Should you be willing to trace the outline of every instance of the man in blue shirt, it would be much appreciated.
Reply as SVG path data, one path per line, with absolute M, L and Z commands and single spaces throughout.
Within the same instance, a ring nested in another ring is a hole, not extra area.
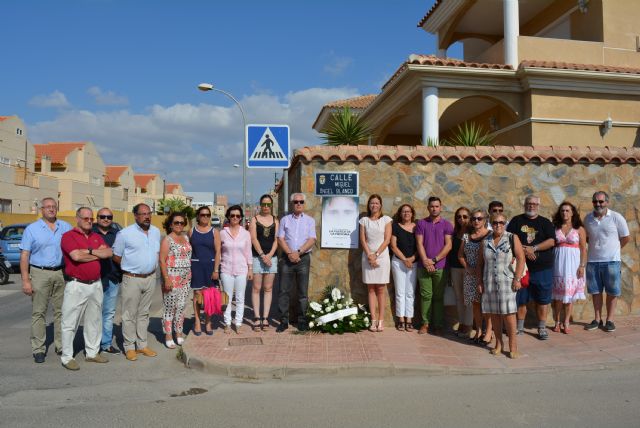
M 102 324 L 101 351 L 115 355 L 120 354 L 120 351 L 112 345 L 113 327 L 113 321 L 116 309 L 122 275 L 120 267 L 110 258 L 100 260 L 101 266 L 101 278 L 103 290 L 102 319 Z M 93 225 L 93 231 L 101 235 L 105 242 L 109 247 L 113 247 L 118 230 L 113 223 L 113 212 L 108 208 L 104 207 L 98 211 L 96 221 Z
M 61 332 L 60 328 L 65 282 L 62 269 L 63 257 L 60 244 L 62 235 L 73 228 L 68 223 L 57 219 L 58 206 L 56 200 L 52 198 L 44 198 L 41 202 L 41 208 L 42 218 L 31 224 L 25 229 L 20 246 L 21 251 L 20 264 L 23 292 L 32 298 L 31 346 L 35 363 L 41 363 L 45 362 L 46 321 L 45 317 L 51 300 L 54 311 L 54 341 L 56 354 L 60 355 L 62 351 Z
M 145 204 L 137 204 L 133 209 L 136 223 L 123 229 L 117 234 L 113 248 L 113 260 L 120 265 L 123 275 L 121 287 L 122 303 L 122 328 L 126 358 L 131 361 L 137 360 L 137 354 L 142 354 L 148 357 L 153 357 L 158 354 L 148 347 L 147 340 L 149 317 L 152 295 L 156 282 L 156 270 L 158 263 L 160 244 L 160 232 L 158 228 L 151 225 L 151 208 Z

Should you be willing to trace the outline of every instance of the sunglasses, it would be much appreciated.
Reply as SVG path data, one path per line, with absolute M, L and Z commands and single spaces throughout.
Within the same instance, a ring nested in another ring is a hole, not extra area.
M 494 226 L 501 225 L 503 226 L 507 223 L 504 221 L 493 221 L 491 224 Z
M 295 203 L 296 205 L 299 204 L 301 205 L 305 203 L 305 201 L 303 200 L 296 200 L 292 201 L 294 205 Z
M 187 223 L 184 221 L 173 221 L 172 224 L 175 225 L 179 225 L 183 226 Z
M 270 203 L 261 203 L 260 206 L 263 207 L 270 207 L 274 204 Z
M 210 212 L 209 214 L 205 214 L 203 213 L 198 216 L 203 217 L 211 217 L 211 216 Z
M 466 215 L 459 215 L 455 217 L 458 219 L 467 219 L 470 217 Z
M 93 220 L 93 218 L 91 217 L 80 217 L 80 219 L 84 221 L 88 221 L 92 222 Z
M 238 214 L 230 214 L 229 216 L 230 220 L 232 218 L 242 218 L 242 215 Z
M 484 220 L 484 217 L 473 217 L 472 216 L 471 221 L 480 221 Z
M 604 204 L 608 201 L 604 200 L 593 200 L 592 203 L 595 204 Z
M 98 218 L 102 220 L 111 220 L 113 219 L 113 215 L 98 215 Z

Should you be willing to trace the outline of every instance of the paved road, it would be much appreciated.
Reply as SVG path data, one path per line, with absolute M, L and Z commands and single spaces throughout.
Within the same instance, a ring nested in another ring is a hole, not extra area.
M 631 365 L 605 371 L 573 371 L 560 374 L 451 376 L 327 379 L 311 377 L 281 381 L 273 380 L 253 382 L 214 376 L 187 369 L 175 358 L 175 353 L 155 344 L 161 355 L 156 358 L 142 358 L 135 362 L 128 362 L 121 356 L 104 365 L 81 364 L 80 372 L 70 372 L 62 368 L 58 358 L 52 356 L 42 365 L 35 365 L 30 357 L 29 338 L 30 302 L 20 291 L 19 277 L 12 275 L 12 283 L 0 287 L 0 427 L 63 426 L 155 426 L 294 427 L 365 426 L 376 427 L 399 426 L 413 427 L 434 426 L 505 426 L 622 427 L 637 426 L 640 403 L 640 367 Z M 156 316 L 159 309 L 159 292 L 153 306 Z

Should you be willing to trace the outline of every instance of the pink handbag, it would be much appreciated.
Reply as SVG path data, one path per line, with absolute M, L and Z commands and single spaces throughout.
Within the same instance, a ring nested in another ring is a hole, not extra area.
M 221 293 L 219 288 L 213 286 L 204 289 L 202 293 L 204 302 L 204 308 L 205 314 L 209 316 L 214 315 L 222 315 L 222 308 Z

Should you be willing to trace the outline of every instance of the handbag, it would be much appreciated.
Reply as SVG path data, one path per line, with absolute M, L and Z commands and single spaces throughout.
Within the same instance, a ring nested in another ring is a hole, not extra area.
M 514 244 L 513 233 L 509 237 L 509 241 L 513 258 L 511 263 L 510 268 L 515 277 L 517 262 L 514 248 Z M 525 260 L 523 275 L 520 279 L 521 287 L 526 289 L 529 285 L 529 273 L 527 265 Z
M 203 290 L 202 294 L 204 303 L 204 310 L 205 314 L 209 316 L 214 315 L 222 315 L 222 298 L 221 293 L 218 287 L 213 286 L 207 288 Z

